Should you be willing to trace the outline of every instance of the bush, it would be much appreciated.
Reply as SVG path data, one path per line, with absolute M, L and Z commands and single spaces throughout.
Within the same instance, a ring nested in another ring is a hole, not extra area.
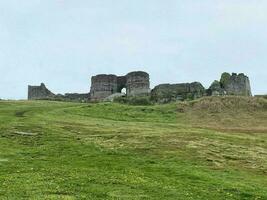
M 225 72 L 224 72 L 221 77 L 220 82 L 222 87 L 225 88 L 225 87 L 229 81 L 231 77 L 231 75 L 229 73 Z
M 133 105 L 151 105 L 153 104 L 149 96 L 140 96 L 138 97 L 116 97 L 114 100 L 114 102 L 126 104 Z

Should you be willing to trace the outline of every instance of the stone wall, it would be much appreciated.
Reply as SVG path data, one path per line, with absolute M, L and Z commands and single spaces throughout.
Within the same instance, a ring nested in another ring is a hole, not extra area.
M 222 87 L 226 92 L 229 95 L 249 96 L 252 96 L 251 88 L 249 78 L 242 73 L 240 74 L 233 73 L 231 76 L 227 76 L 230 78 L 228 78 L 222 83 L 222 81 L 221 80 L 222 86 Z
M 82 102 L 87 102 L 89 100 L 90 94 L 88 93 L 81 93 L 83 94 L 77 93 L 65 93 L 67 94 L 63 95 L 63 99 L 66 101 Z
M 90 95 L 89 94 L 89 93 L 82 94 L 74 93 L 66 93 L 65 95 L 59 94 L 56 95 L 53 93 L 48 89 L 46 87 L 44 83 L 43 83 L 39 86 L 28 86 L 28 100 L 48 100 L 67 101 L 84 102 L 88 101 Z
M 220 81 L 214 81 L 213 83 L 207 91 L 208 95 L 216 96 L 227 95 L 246 96 L 252 96 L 251 88 L 249 79 L 247 76 L 242 73 L 238 74 L 234 73 L 233 72 L 231 76 L 229 73 L 223 73 L 221 76 L 221 77 Z
M 220 81 L 214 81 L 207 91 L 200 82 L 174 84 L 162 84 L 157 86 L 150 92 L 150 79 L 148 73 L 141 71 L 129 72 L 126 76 L 121 76 L 102 74 L 91 77 L 91 88 L 90 93 L 81 94 L 75 93 L 68 93 L 64 95 L 60 94 L 56 95 L 47 89 L 43 83 L 39 86 L 28 86 L 28 100 L 40 99 L 44 99 L 68 101 L 77 101 L 81 102 L 90 101 L 98 101 L 109 100 L 123 95 L 121 92 L 124 87 L 126 90 L 126 96 L 131 97 L 148 95 L 151 95 L 151 99 L 157 102 L 167 102 L 179 100 L 194 99 L 204 96 L 218 96 L 229 95 L 252 96 L 249 78 L 242 73 L 240 74 L 233 73 L 231 76 L 229 73 L 222 73 Z
M 194 99 L 199 98 L 205 95 L 205 89 L 201 83 L 197 82 L 193 82 L 193 83 L 170 84 L 162 84 L 157 86 L 152 90 L 151 95 L 151 99 L 154 101 L 158 102 L 163 103 L 180 100 L 190 99 Z
M 55 97 L 55 93 L 54 95 L 50 90 L 49 91 L 46 87 L 44 83 L 40 83 L 42 84 L 39 86 L 28 86 L 28 100 L 33 100 L 44 99 L 51 98 Z
M 90 101 L 101 101 L 106 99 L 110 96 L 112 96 L 117 93 L 121 93 L 122 88 L 126 88 L 126 95 L 129 96 L 148 95 L 150 92 L 150 85 L 149 74 L 145 72 L 139 71 L 136 72 L 132 72 L 130 73 L 125 76 L 120 76 L 103 74 L 95 76 L 94 75 L 91 79 Z

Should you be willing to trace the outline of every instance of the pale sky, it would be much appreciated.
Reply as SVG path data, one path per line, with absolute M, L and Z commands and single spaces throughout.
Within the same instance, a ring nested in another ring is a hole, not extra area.
M 161 83 L 175 83 L 199 81 L 207 88 L 213 80 L 219 79 L 222 72 L 243 72 L 249 76 L 254 94 L 267 93 L 267 0 L 261 0 L 104 0 L 0 0 L 0 98 L 7 99 L 22 99 L 27 98 L 27 85 L 38 85 L 43 81 L 53 93 L 80 92 L 88 92 L 90 88 L 90 76 L 102 73 L 123 75 L 130 71 L 139 70 L 147 71 L 150 75 L 152 87 Z

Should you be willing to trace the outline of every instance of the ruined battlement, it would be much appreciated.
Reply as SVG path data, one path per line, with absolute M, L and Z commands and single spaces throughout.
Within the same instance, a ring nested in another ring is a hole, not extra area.
M 151 96 L 151 99 L 156 102 L 166 102 L 179 100 L 194 99 L 206 96 L 222 96 L 226 95 L 247 96 L 252 96 L 249 78 L 245 74 L 241 73 L 240 74 L 234 73 L 230 74 L 225 72 L 221 76 L 220 80 L 215 80 L 207 90 L 203 86 L 201 83 L 197 82 L 189 83 L 167 84 L 161 84 L 157 86 L 150 92 L 150 77 L 147 72 L 139 71 L 133 71 L 124 76 L 119 76 L 112 74 L 101 74 L 91 77 L 91 84 L 90 93 L 79 94 L 77 93 L 68 93 L 64 95 L 58 94 L 56 95 L 46 88 L 46 87 L 43 83 L 39 86 L 28 86 L 28 100 L 45 99 L 49 99 L 84 102 L 87 101 L 104 101 L 106 100 L 111 101 L 115 98 L 121 96 L 133 97 L 140 96 Z M 122 89 L 126 89 L 126 94 L 122 93 Z
M 64 95 L 60 94 L 56 94 L 52 93 L 49 89 L 47 89 L 44 83 L 40 83 L 42 84 L 39 86 L 28 86 L 28 100 L 49 100 L 68 101 L 74 101 L 83 102 L 88 101 L 89 97 L 89 93 L 82 94 L 74 93 L 67 93 Z
M 157 102 L 163 103 L 180 100 L 190 99 L 194 99 L 202 97 L 205 93 L 205 89 L 201 83 L 197 82 L 192 82 L 194 83 L 190 83 L 170 84 L 161 84 L 157 86 L 152 90 L 151 95 L 152 100 L 153 100 Z
M 241 73 L 240 74 L 232 73 L 232 75 L 225 73 L 224 72 L 221 79 L 223 79 L 223 82 L 221 82 L 222 86 L 222 87 L 226 92 L 229 95 L 250 96 L 252 96 L 251 88 L 249 79 L 245 74 Z
M 40 83 L 42 84 L 39 86 L 30 86 L 29 84 L 28 89 L 28 100 L 35 100 L 47 98 L 51 98 L 55 96 L 55 94 L 51 92 L 51 91 L 47 89 L 44 83 Z
M 248 77 L 244 73 L 236 74 L 238 73 L 234 73 L 230 74 L 226 72 L 221 75 L 220 81 L 215 80 L 212 84 L 208 90 L 208 94 L 212 96 L 232 95 L 239 96 L 252 96 L 251 86 L 250 85 L 250 81 Z
M 94 76 L 91 79 L 90 101 L 100 101 L 105 99 L 112 95 L 117 93 L 121 93 L 122 88 L 126 88 L 126 94 L 127 96 L 131 96 L 148 95 L 150 92 L 150 85 L 149 74 L 145 72 L 139 71 L 134 71 L 136 72 L 131 72 L 129 73 L 125 76 L 118 76 L 111 74 L 110 75 L 106 74 L 102 74 Z

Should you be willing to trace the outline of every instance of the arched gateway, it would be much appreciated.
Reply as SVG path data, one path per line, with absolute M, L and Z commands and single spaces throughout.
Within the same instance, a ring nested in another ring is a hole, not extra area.
M 148 95 L 150 92 L 150 85 L 149 74 L 145 72 L 141 71 L 137 71 L 129 73 L 125 76 L 118 76 L 111 74 L 110 75 L 104 74 L 97 75 L 92 77 L 91 79 L 91 83 L 90 100 L 93 101 L 97 101 L 102 100 L 116 93 L 121 93 L 122 89 L 126 87 L 126 95 L 129 96 L 133 96 Z

